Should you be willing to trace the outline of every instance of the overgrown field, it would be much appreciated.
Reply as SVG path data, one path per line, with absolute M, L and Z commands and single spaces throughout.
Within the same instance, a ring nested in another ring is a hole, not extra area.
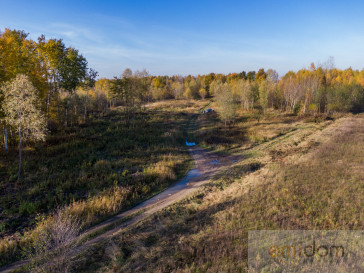
M 325 114 L 319 115 L 295 115 L 290 113 L 278 111 L 269 108 L 264 115 L 258 110 L 246 111 L 240 108 L 237 112 L 236 119 L 225 127 L 224 122 L 220 120 L 218 113 L 219 109 L 215 102 L 210 107 L 215 111 L 199 115 L 195 124 L 194 129 L 191 133 L 199 145 L 206 148 L 228 152 L 233 152 L 237 150 L 245 149 L 268 141 L 279 136 L 284 135 L 290 131 L 300 129 L 300 124 L 319 124 L 323 122 L 341 117 L 343 114 L 335 113 L 337 114 L 329 116 Z
M 112 240 L 101 245 L 84 258 L 84 263 L 79 262 L 77 270 L 100 272 L 247 272 L 247 238 L 248 230 L 265 229 L 281 229 L 285 230 L 306 229 L 359 230 L 364 228 L 364 183 L 364 116 L 355 116 L 317 123 L 294 122 L 294 127 L 285 129 L 286 133 L 281 133 L 250 149 L 242 149 L 245 159 L 214 179 L 191 197 L 173 205 L 143 222 L 126 230 Z M 274 130 L 286 128 L 286 123 L 277 121 L 274 126 Z M 262 167 L 258 170 L 251 168 L 252 164 Z
M 167 187 L 172 183 L 183 176 L 190 167 L 191 161 L 185 147 L 185 128 L 188 120 L 200 107 L 201 102 L 175 101 L 168 101 L 149 105 L 143 110 L 139 110 L 132 114 L 132 118 L 127 122 L 123 109 L 116 109 L 102 116 L 93 117 L 89 122 L 76 128 L 70 128 L 64 132 L 59 132 L 48 137 L 46 142 L 38 145 L 33 149 L 27 148 L 24 154 L 24 172 L 22 181 L 17 182 L 17 150 L 0 154 L 0 236 L 3 237 L 0 242 L 0 265 L 21 257 L 21 249 L 27 246 L 29 241 L 36 240 L 31 230 L 43 221 L 49 212 L 59 208 L 68 215 L 74 216 L 81 221 L 83 229 L 134 205 Z M 25 230 L 30 230 L 26 235 L 22 235 Z

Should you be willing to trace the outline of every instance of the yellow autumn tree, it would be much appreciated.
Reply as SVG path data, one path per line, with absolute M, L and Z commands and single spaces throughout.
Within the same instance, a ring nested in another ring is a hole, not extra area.
M 32 140 L 36 141 L 45 139 L 45 134 L 46 130 L 45 125 L 45 119 L 40 110 L 37 95 L 36 96 L 37 91 L 27 76 L 22 74 L 18 74 L 15 79 L 4 85 L 1 89 L 4 100 L 2 106 L 2 110 L 4 113 L 4 117 L 5 123 L 12 127 L 17 132 L 18 136 L 19 163 L 18 174 L 18 180 L 20 180 L 22 164 L 22 146 L 24 141 L 28 140 Z

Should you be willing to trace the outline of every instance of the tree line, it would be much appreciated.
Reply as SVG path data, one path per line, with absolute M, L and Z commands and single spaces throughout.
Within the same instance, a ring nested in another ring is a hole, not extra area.
M 94 97 L 104 98 L 104 109 L 113 105 L 122 105 L 134 107 L 153 101 L 169 99 L 197 99 L 214 98 L 221 108 L 220 115 L 225 122 L 229 122 L 234 116 L 235 111 L 240 107 L 247 111 L 257 110 L 264 114 L 268 108 L 291 112 L 295 114 L 330 114 L 334 112 L 351 112 L 356 113 L 364 111 L 364 70 L 354 70 L 350 68 L 343 70 L 335 68 L 331 65 L 317 65 L 313 63 L 308 67 L 295 72 L 289 71 L 281 78 L 273 68 L 266 70 L 262 68 L 257 71 L 241 72 L 242 73 L 219 74 L 211 73 L 206 75 L 190 76 L 151 76 L 145 70 L 133 72 L 127 68 L 122 75 L 113 79 L 101 79 L 96 81 Z
M 211 74 L 194 76 L 152 76 L 146 70 L 134 72 L 128 68 L 119 76 L 109 79 L 103 78 L 96 80 L 98 72 L 88 67 L 87 61 L 77 49 L 65 45 L 61 39 L 46 39 L 43 34 L 34 42 L 25 31 L 5 29 L 0 35 L 0 123 L 2 130 L 3 147 L 21 145 L 21 140 L 42 140 L 47 132 L 55 132 L 87 122 L 90 116 L 120 105 L 125 112 L 125 122 L 132 120 L 133 113 L 149 102 L 170 99 L 197 99 L 214 98 L 219 106 L 220 117 L 226 124 L 233 120 L 237 109 L 242 108 L 247 111 L 258 110 L 264 115 L 268 107 L 297 114 L 310 114 L 340 112 L 364 112 L 364 70 L 360 71 L 351 69 L 340 70 L 330 65 L 316 65 L 312 63 L 310 67 L 295 72 L 290 71 L 281 77 L 273 69 L 224 74 Z

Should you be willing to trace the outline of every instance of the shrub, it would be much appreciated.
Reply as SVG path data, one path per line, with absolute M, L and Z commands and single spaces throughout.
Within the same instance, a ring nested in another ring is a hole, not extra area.
M 19 206 L 19 213 L 22 215 L 30 215 L 35 214 L 38 208 L 37 204 L 32 202 L 24 201 Z
M 107 160 L 100 160 L 96 162 L 93 167 L 96 173 L 100 173 L 102 174 L 110 172 L 112 168 L 111 167 L 111 163 Z
M 71 263 L 70 255 L 72 251 L 71 245 L 74 243 L 80 230 L 80 222 L 73 217 L 64 213 L 59 210 L 53 215 L 44 220 L 42 220 L 32 234 L 32 244 L 29 253 L 33 261 L 30 265 L 30 270 L 40 272 L 69 272 L 72 264 Z M 40 259 L 42 262 L 38 263 Z
M 303 104 L 299 103 L 298 104 L 297 103 L 293 109 L 294 116 L 295 115 L 297 115 L 300 111 L 302 107 L 302 105 Z
M 364 112 L 364 89 L 359 85 L 355 85 L 351 94 L 352 95 L 351 99 L 350 110 L 351 112 L 356 113 Z

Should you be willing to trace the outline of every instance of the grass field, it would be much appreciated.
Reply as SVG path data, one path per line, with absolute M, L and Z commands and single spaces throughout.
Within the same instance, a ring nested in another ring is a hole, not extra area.
M 363 229 L 364 185 L 363 157 L 364 147 L 364 116 L 358 116 L 341 118 L 335 121 L 310 122 L 293 119 L 281 118 L 277 116 L 269 122 L 264 119 L 248 130 L 266 134 L 267 139 L 260 143 L 237 149 L 246 158 L 213 179 L 193 196 L 173 205 L 141 223 L 126 230 L 112 239 L 96 247 L 78 263 L 77 271 L 111 272 L 247 272 L 247 238 L 248 230 L 271 229 L 309 229 L 356 230 Z M 250 168 L 252 162 L 261 168 Z
M 1 201 L 5 209 L 1 210 L 2 239 L 0 243 L 0 263 L 5 264 L 20 259 L 47 226 L 47 221 L 56 207 L 64 213 L 81 220 L 81 228 L 85 229 L 136 204 L 163 189 L 184 175 L 191 166 L 191 161 L 185 147 L 185 140 L 195 141 L 201 146 L 225 154 L 235 153 L 241 160 L 215 176 L 193 195 L 180 201 L 132 226 L 128 227 L 110 239 L 98 243 L 74 259 L 75 271 L 83 272 L 247 272 L 247 230 L 272 229 L 362 229 L 364 224 L 362 210 L 364 189 L 360 182 L 364 180 L 363 163 L 364 117 L 360 115 L 325 117 L 297 116 L 270 110 L 264 117 L 257 112 L 239 111 L 236 120 L 226 129 L 215 112 L 195 115 L 209 101 L 168 101 L 149 104 L 143 111 L 135 114 L 132 122 L 126 123 L 121 109 L 116 109 L 104 116 L 96 117 L 78 131 L 69 131 L 50 136 L 47 143 L 26 151 L 25 179 L 22 183 L 15 182 L 16 164 L 16 154 L 13 150 L 11 165 L 2 165 L 2 174 L 3 179 Z
M 44 144 L 40 144 L 32 148 L 26 147 L 24 154 L 24 179 L 18 183 L 16 178 L 17 168 L 17 151 L 13 150 L 6 154 L 0 154 L 0 244 L 0 264 L 5 264 L 20 258 L 22 250 L 27 244 L 33 229 L 46 219 L 48 214 L 58 208 L 80 220 L 84 229 L 96 223 L 132 206 L 164 189 L 181 177 L 189 170 L 191 163 L 189 155 L 185 148 L 185 129 L 188 121 L 204 102 L 174 101 L 150 104 L 143 110 L 135 112 L 131 120 L 126 122 L 123 109 L 115 109 L 104 115 L 92 118 L 89 123 L 54 134 L 49 136 Z

